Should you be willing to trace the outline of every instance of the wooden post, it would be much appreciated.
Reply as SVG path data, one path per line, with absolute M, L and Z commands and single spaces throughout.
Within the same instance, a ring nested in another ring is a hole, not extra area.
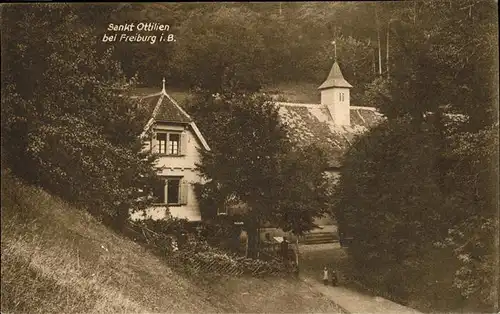
M 245 257 L 249 258 L 248 257 L 248 253 L 249 243 L 249 233 L 250 232 L 246 231 L 246 242 L 245 253 Z
M 257 235 L 256 248 L 257 252 L 256 252 L 257 254 L 256 255 L 258 259 L 260 256 L 260 229 L 261 231 L 260 227 L 260 223 L 258 228 L 257 226 Z
M 299 264 L 299 243 L 298 236 L 296 236 L 296 255 L 295 253 L 296 257 L 296 265 L 298 268 Z

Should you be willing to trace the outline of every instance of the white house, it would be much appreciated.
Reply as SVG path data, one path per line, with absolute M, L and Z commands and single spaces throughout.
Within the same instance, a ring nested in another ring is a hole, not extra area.
M 138 97 L 140 107 L 151 112 L 151 116 L 144 129 L 142 136 L 145 142 L 145 148 L 160 155 L 155 166 L 158 174 L 162 179 L 160 185 L 154 188 L 154 193 L 161 201 L 146 210 L 146 217 L 154 219 L 161 219 L 170 217 L 185 218 L 191 221 L 200 221 L 201 217 L 199 205 L 195 193 L 193 184 L 202 182 L 202 178 L 197 173 L 195 164 L 200 162 L 200 155 L 198 149 L 210 150 L 209 146 L 193 120 L 165 90 L 165 80 L 163 80 L 163 88 L 160 92 L 144 96 Z M 131 216 L 132 220 L 145 218 L 143 213 L 136 213 Z

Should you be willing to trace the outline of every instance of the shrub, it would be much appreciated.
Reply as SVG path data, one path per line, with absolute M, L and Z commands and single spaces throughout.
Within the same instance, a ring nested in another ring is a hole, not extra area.
M 201 237 L 195 236 L 196 228 L 185 219 L 170 218 L 172 219 L 154 221 L 150 219 L 138 222 L 130 223 L 127 229 L 128 235 L 138 242 L 144 245 L 153 251 L 158 255 L 163 256 L 171 267 L 192 275 L 209 274 L 212 276 L 223 276 L 225 275 L 236 276 L 246 275 L 258 277 L 267 276 L 285 276 L 294 273 L 295 268 L 287 266 L 280 261 L 276 260 L 266 261 L 242 257 L 235 254 L 213 246 Z M 181 238 L 184 234 L 184 245 L 180 245 L 182 242 Z
M 134 109 L 134 100 L 121 95 L 128 95 L 130 91 L 122 88 L 127 81 L 118 63 L 113 60 L 113 48 L 104 51 L 93 35 L 95 30 L 87 24 L 85 18 L 91 12 L 69 5 L 3 6 L 3 22 L 6 26 L 5 39 L 5 65 L 3 69 L 1 119 L 2 161 L 19 177 L 96 214 L 111 216 L 116 227 L 121 227 L 128 217 L 129 209 L 138 210 L 144 208 L 147 204 L 137 200 L 149 195 L 151 179 L 156 175 L 153 168 L 155 157 L 142 150 L 142 142 L 138 138 L 148 118 L 147 113 Z

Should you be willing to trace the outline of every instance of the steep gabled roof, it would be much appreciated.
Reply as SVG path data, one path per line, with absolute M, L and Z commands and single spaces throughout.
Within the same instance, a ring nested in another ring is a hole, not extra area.
M 152 119 L 156 121 L 183 123 L 189 124 L 193 121 L 191 117 L 176 103 L 174 99 L 165 92 L 162 92 L 139 97 L 139 105 L 142 109 L 147 111 Z
M 383 118 L 381 114 L 377 112 L 375 108 L 368 107 L 350 106 L 350 126 L 340 126 L 335 124 L 326 106 L 319 104 L 307 104 L 278 102 L 280 115 L 283 120 L 289 127 L 291 139 L 298 145 L 304 145 L 315 143 L 323 148 L 327 154 L 330 168 L 340 167 L 342 157 L 349 147 L 354 139 L 356 135 L 364 133 L 371 127 L 380 122 Z
M 352 88 L 353 86 L 347 82 L 344 78 L 340 68 L 337 62 L 335 61 L 329 74 L 327 78 L 318 88 L 319 89 L 325 89 L 333 87 L 339 87 Z
M 144 110 L 149 113 L 150 117 L 141 135 L 142 138 L 154 123 L 176 123 L 189 125 L 205 149 L 210 150 L 208 144 L 193 120 L 188 113 L 184 111 L 170 95 L 166 91 L 164 86 L 161 92 L 144 96 L 134 97 L 138 98 L 139 106 Z

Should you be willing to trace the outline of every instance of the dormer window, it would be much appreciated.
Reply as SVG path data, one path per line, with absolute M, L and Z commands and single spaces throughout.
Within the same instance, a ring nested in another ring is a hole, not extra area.
M 164 155 L 182 155 L 184 154 L 183 150 L 185 146 L 185 143 L 183 146 L 182 142 L 185 141 L 185 135 L 179 132 L 171 132 L 163 131 L 156 133 L 156 137 L 157 143 L 156 142 L 157 153 Z
M 157 133 L 158 149 L 158 153 L 163 154 L 167 154 L 167 142 L 168 134 L 166 133 Z
M 180 142 L 180 134 L 169 133 L 168 140 L 168 145 L 167 150 L 168 154 L 174 155 L 178 155 L 179 154 Z

